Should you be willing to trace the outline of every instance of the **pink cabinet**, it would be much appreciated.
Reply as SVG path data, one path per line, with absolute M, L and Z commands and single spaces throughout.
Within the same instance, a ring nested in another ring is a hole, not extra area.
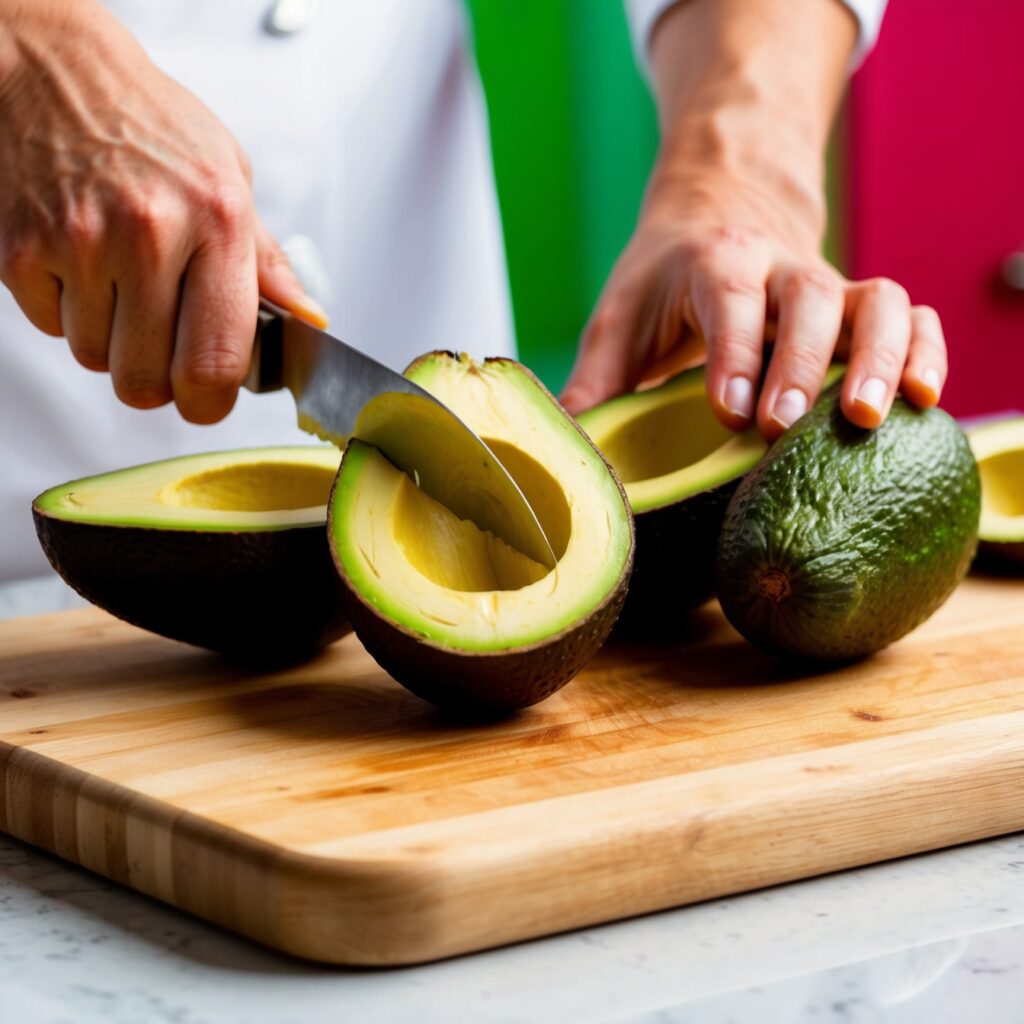
M 942 404 L 957 416 L 1024 407 L 1024 0 L 891 0 L 878 46 L 852 82 L 847 125 L 847 268 L 853 277 L 887 275 L 906 285 L 914 301 L 936 306 L 943 318 L 950 348 L 952 375 Z

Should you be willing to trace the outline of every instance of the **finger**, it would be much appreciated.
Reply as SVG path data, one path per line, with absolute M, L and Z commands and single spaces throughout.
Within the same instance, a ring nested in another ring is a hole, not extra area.
M 179 269 L 157 264 L 143 274 L 134 269 L 119 278 L 116 304 L 112 323 L 109 356 L 109 367 L 115 392 L 119 399 L 127 405 L 141 409 L 154 408 L 167 404 L 172 398 L 170 367 L 173 351 L 179 292 Z
M 560 397 L 561 404 L 572 414 L 592 407 L 612 397 L 635 388 L 642 374 L 645 348 L 637 334 L 634 302 L 620 291 L 611 297 L 602 299 L 586 327 L 571 375 Z
M 748 252 L 728 263 L 718 260 L 695 267 L 691 281 L 694 314 L 707 344 L 707 392 L 713 410 L 723 424 L 733 429 L 745 429 L 754 415 L 756 390 L 761 370 L 765 328 L 767 260 L 757 252 Z
M 910 402 L 922 408 L 928 408 L 938 403 L 948 373 L 947 350 L 940 318 L 933 308 L 926 306 L 914 306 L 911 310 L 911 334 L 906 367 L 901 378 L 901 390 Z
M 175 401 L 183 417 L 194 423 L 211 423 L 222 419 L 233 407 L 239 388 L 248 370 L 255 330 L 258 299 L 255 244 L 253 237 L 236 237 L 228 244 L 207 243 L 193 253 L 184 276 L 171 369 L 171 382 Z
M 261 295 L 321 329 L 327 327 L 328 321 L 326 313 L 316 300 L 307 294 L 293 271 L 288 257 L 258 217 L 256 223 L 256 253 L 259 289 Z
M 100 372 L 107 370 L 109 365 L 109 349 L 115 301 L 115 288 L 111 282 L 98 280 L 88 281 L 79 276 L 69 275 L 65 278 L 60 295 L 60 314 L 63 333 L 76 360 L 87 369 Z
M 854 285 L 847 293 L 847 316 L 852 323 L 849 363 L 841 392 L 841 408 L 846 417 L 856 425 L 866 428 L 874 428 L 884 421 L 895 397 L 906 363 L 911 334 L 910 302 L 906 290 L 891 280 L 880 278 Z
M 781 268 L 774 272 L 769 284 L 773 306 L 778 309 L 775 347 L 762 389 L 758 410 L 758 424 L 764 436 L 772 441 L 806 412 L 818 395 L 835 348 L 842 323 L 844 301 L 841 280 L 835 272 L 823 266 Z
M 62 282 L 45 263 L 35 247 L 27 244 L 9 243 L 0 247 L 0 281 L 9 289 L 19 306 L 33 325 L 48 335 L 59 337 L 63 335 L 61 316 L 61 300 Z

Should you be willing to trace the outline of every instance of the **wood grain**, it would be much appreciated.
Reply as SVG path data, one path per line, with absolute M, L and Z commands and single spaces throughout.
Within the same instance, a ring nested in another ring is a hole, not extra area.
M 350 636 L 308 664 L 260 671 L 144 633 L 92 609 L 0 623 L 0 829 L 140 890 L 283 950 L 331 963 L 390 964 L 422 961 L 1024 828 L 1024 583 L 974 578 L 923 628 L 866 662 L 804 677 L 745 645 L 711 604 L 686 623 L 686 642 L 668 649 L 608 648 L 570 687 L 507 722 L 474 726 L 446 716 L 396 686 Z

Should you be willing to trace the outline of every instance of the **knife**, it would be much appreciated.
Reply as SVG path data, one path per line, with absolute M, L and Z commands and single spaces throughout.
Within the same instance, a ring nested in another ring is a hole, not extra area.
M 267 301 L 261 300 L 250 369 L 243 386 L 257 394 L 287 388 L 294 395 L 300 428 L 342 448 L 350 436 L 377 447 L 397 468 L 408 474 L 423 491 L 463 519 L 470 520 L 551 570 L 556 560 L 539 521 L 518 485 L 487 445 L 446 406 L 420 386 L 368 356 Z

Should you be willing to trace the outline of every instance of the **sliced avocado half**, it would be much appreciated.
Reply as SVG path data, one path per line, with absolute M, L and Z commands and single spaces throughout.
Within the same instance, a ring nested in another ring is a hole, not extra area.
M 1018 416 L 982 425 L 969 431 L 968 436 L 978 464 L 981 481 L 981 514 L 979 530 L 979 554 L 987 561 L 997 561 L 1024 569 L 1024 416 Z
M 341 454 L 333 446 L 246 449 L 180 457 L 73 481 L 47 490 L 32 503 L 37 534 L 52 565 L 70 585 L 90 601 L 129 622 L 176 640 L 241 655 L 297 656 L 330 642 L 349 631 L 341 585 L 333 566 L 325 534 L 326 506 Z
M 715 547 L 727 504 L 743 476 L 756 464 L 768 447 L 755 427 L 738 434 L 727 429 L 715 418 L 706 398 L 704 367 L 684 371 L 656 388 L 621 396 L 581 414 L 577 419 L 622 479 L 636 519 L 636 561 L 630 588 L 617 633 L 632 639 L 670 641 L 678 636 L 683 614 L 711 597 L 714 589 Z
M 443 401 L 484 439 L 519 485 L 536 512 L 558 561 L 551 571 L 439 504 L 371 447 L 355 440 L 347 445 L 331 501 L 329 518 L 332 552 L 349 594 L 349 612 L 360 640 L 385 670 L 409 689 L 433 703 L 463 711 L 506 712 L 535 703 L 567 683 L 602 645 L 621 607 L 632 564 L 633 522 L 622 488 L 598 451 L 531 373 L 515 361 L 491 358 L 482 364 L 441 351 L 417 359 L 406 375 Z

